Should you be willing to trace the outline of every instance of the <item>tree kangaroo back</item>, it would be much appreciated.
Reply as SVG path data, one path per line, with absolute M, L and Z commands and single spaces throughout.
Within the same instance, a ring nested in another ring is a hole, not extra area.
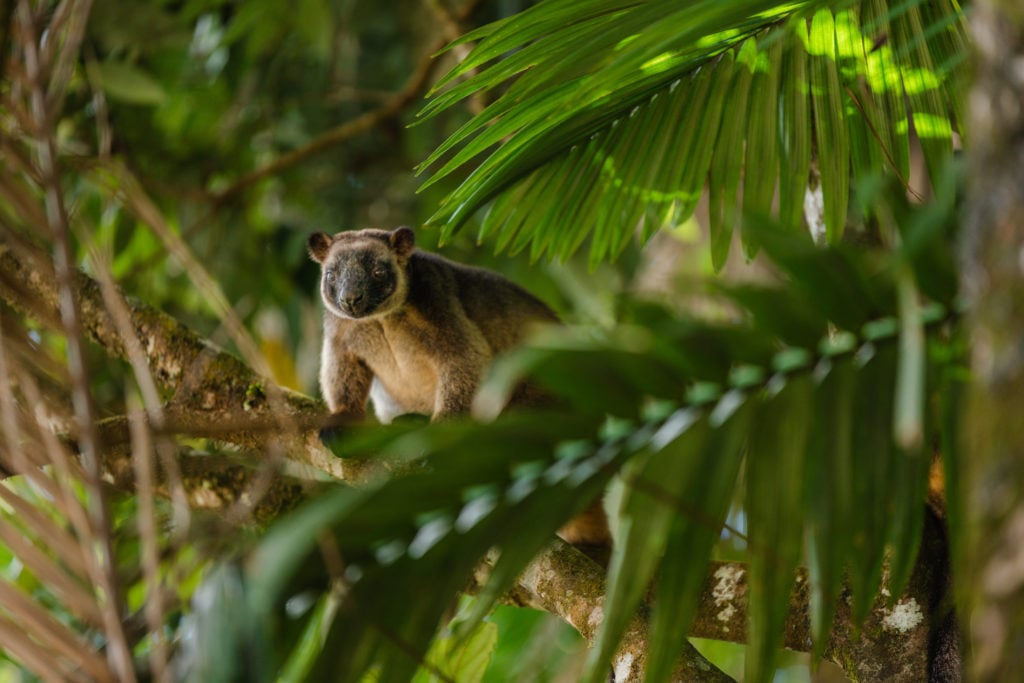
M 401 413 L 429 414 L 433 420 L 469 411 L 482 377 L 495 356 L 521 343 L 534 325 L 559 322 L 553 311 L 536 297 L 497 273 L 452 262 L 437 255 L 417 250 L 413 230 L 403 227 L 390 231 L 371 229 L 309 236 L 308 254 L 322 266 L 321 294 L 325 307 L 320 386 L 332 413 L 364 417 L 368 399 L 372 401 L 377 418 L 385 424 Z M 599 503 L 559 532 L 571 543 L 601 545 L 608 542 L 607 524 Z M 528 403 L 537 395 L 525 386 L 513 396 L 511 403 Z

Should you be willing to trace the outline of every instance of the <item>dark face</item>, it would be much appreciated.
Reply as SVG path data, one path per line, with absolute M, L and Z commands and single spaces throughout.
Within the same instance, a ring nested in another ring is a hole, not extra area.
M 394 259 L 386 248 L 374 248 L 374 244 L 361 247 L 354 245 L 333 248 L 323 265 L 321 291 L 326 306 L 339 317 L 356 319 L 385 314 L 401 303 L 396 295 L 399 285 L 399 277 Z
M 405 268 L 415 249 L 415 235 L 409 227 L 401 227 L 391 231 L 368 229 L 338 233 L 333 236 L 320 232 L 311 234 L 306 244 L 311 258 L 322 266 L 321 293 L 327 310 L 340 318 L 355 319 L 386 315 L 402 306 L 406 301 L 408 287 Z

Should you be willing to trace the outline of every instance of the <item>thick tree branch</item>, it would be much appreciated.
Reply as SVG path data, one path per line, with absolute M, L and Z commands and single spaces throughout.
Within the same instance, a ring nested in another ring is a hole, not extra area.
M 606 581 L 604 569 L 573 546 L 557 539 L 533 560 L 520 577 L 512 597 L 516 603 L 553 613 L 573 627 L 592 645 L 602 621 Z M 615 683 L 623 683 L 642 680 L 648 652 L 648 625 L 644 616 L 639 614 L 632 619 L 612 663 Z M 679 656 L 672 680 L 690 683 L 722 683 L 733 680 L 709 662 L 689 644 Z M 489 557 L 476 574 L 477 583 L 482 586 L 488 575 L 494 557 Z
M 257 453 L 279 453 L 291 461 L 306 464 L 334 478 L 357 482 L 376 471 L 376 467 L 339 459 L 323 446 L 316 430 L 328 418 L 321 403 L 296 392 L 273 386 L 271 381 L 257 375 L 240 360 L 215 347 L 166 314 L 139 302 L 129 302 L 130 319 L 155 380 L 170 396 L 166 414 L 168 424 L 175 424 L 185 433 L 195 434 L 216 432 L 218 440 L 232 443 Z M 58 318 L 58 293 L 49 260 L 25 244 L 0 243 L 0 297 L 30 316 L 52 326 Z M 79 272 L 75 274 L 76 301 L 86 335 L 116 357 L 125 357 L 125 346 L 105 306 L 98 282 Z
M 929 652 L 935 630 L 943 628 L 951 611 L 949 604 L 936 604 L 932 596 L 944 594 L 946 553 L 942 528 L 935 519 L 930 517 L 916 568 L 906 592 L 893 602 L 888 595 L 879 596 L 864 624 L 859 627 L 853 622 L 848 595 L 842 599 L 824 656 L 841 667 L 854 679 L 863 682 L 914 682 L 924 680 L 950 680 L 941 672 L 929 671 Z M 601 622 L 606 579 L 600 567 L 573 547 L 558 540 L 532 562 L 520 579 L 515 596 L 517 602 L 555 614 L 574 627 L 590 642 Z M 744 563 L 711 562 L 690 636 L 744 644 L 747 637 L 747 569 Z M 784 647 L 808 653 L 812 646 L 809 618 L 809 584 L 805 570 L 798 575 L 784 632 Z M 616 659 L 616 669 L 626 676 L 616 681 L 640 680 L 648 638 L 647 621 L 639 614 L 630 626 Z M 683 653 L 674 680 L 713 680 L 705 670 L 695 671 L 701 661 Z M 487 573 L 481 570 L 476 580 L 483 581 Z M 650 604 L 641 611 L 647 614 Z
M 291 509 L 309 493 L 312 483 L 283 475 L 269 468 L 255 468 L 242 457 L 200 452 L 187 448 L 179 448 L 176 459 L 179 467 L 178 477 L 191 508 L 220 512 L 229 524 L 243 523 L 253 521 L 259 524 L 268 523 Z M 132 493 L 136 492 L 136 479 L 133 467 L 131 450 L 127 443 L 105 449 L 103 461 L 105 478 L 118 489 Z M 171 493 L 165 473 L 158 467 L 154 482 L 154 494 L 170 499 Z

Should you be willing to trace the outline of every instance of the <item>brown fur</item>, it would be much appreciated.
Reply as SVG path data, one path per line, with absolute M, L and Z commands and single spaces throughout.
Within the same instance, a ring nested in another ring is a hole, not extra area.
M 469 411 L 482 376 L 495 356 L 521 343 L 533 325 L 559 321 L 551 309 L 527 291 L 494 272 L 455 263 L 433 254 L 415 249 L 413 232 L 406 227 L 389 232 L 371 229 L 338 233 L 332 236 L 317 232 L 308 239 L 309 254 L 322 266 L 321 293 L 325 306 L 320 382 L 323 395 L 333 413 L 363 418 L 367 400 L 372 399 L 378 420 L 386 423 L 402 413 L 428 413 L 433 420 Z M 607 545 L 610 539 L 605 516 L 599 501 L 558 532 L 567 540 L 576 544 Z M 534 401 L 536 393 L 524 388 L 513 395 L 512 404 Z
M 383 423 L 402 413 L 424 413 L 436 418 L 468 412 L 482 376 L 495 356 L 521 343 L 532 324 L 557 322 L 557 317 L 547 306 L 526 291 L 496 273 L 451 262 L 439 256 L 414 249 L 411 229 L 403 228 L 394 231 L 366 230 L 339 233 L 331 237 L 319 232 L 309 239 L 310 255 L 324 267 L 321 291 L 326 307 L 320 381 L 323 394 L 332 412 L 363 416 L 367 399 L 373 398 L 376 415 Z M 327 270 L 334 269 L 336 279 L 349 278 L 354 289 L 371 280 L 365 275 L 366 263 L 390 263 L 393 289 L 373 308 L 354 316 L 348 315 L 327 283 Z M 364 262 L 347 261 L 357 254 Z

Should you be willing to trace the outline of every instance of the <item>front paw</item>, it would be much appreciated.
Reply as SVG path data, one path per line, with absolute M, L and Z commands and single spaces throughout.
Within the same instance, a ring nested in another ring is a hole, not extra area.
M 337 444 L 349 426 L 356 424 L 361 421 L 359 416 L 343 412 L 331 414 L 324 422 L 323 425 L 318 431 L 318 435 L 322 443 L 329 448 Z
M 331 448 L 333 444 L 339 440 L 343 433 L 343 427 L 340 425 L 324 426 L 318 431 L 318 435 L 321 441 L 326 447 Z

